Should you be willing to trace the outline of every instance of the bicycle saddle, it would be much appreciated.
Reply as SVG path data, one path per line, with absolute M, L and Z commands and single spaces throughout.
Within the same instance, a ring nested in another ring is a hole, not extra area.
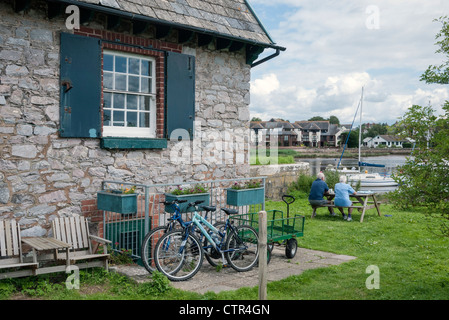
M 228 215 L 238 214 L 239 213 L 238 210 L 234 209 L 225 208 L 221 208 L 222 212 L 223 211 Z
M 211 212 L 212 212 L 216 211 L 216 207 L 212 206 L 202 206 L 200 207 L 206 211 Z

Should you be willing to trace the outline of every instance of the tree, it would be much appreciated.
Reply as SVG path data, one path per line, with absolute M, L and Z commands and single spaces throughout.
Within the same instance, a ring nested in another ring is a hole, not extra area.
M 420 80 L 428 83 L 449 84 L 449 60 L 438 66 L 430 65 L 421 77 Z M 449 59 L 449 20 L 448 16 L 444 16 L 434 20 L 442 23 L 442 29 L 437 33 L 436 38 L 438 40 L 435 44 L 439 46 L 439 49 L 436 50 L 436 53 L 440 53 L 444 54 Z
M 347 144 L 347 147 L 350 148 L 358 148 L 359 144 L 359 136 L 358 129 L 354 129 L 356 130 L 351 130 Z M 348 136 L 348 132 L 343 132 L 341 135 L 340 142 L 341 140 L 341 147 L 344 147 L 345 144 Z
M 325 121 L 327 120 L 320 116 L 315 116 L 311 118 L 307 121 Z
M 340 124 L 339 119 L 335 116 L 331 115 L 329 118 L 329 123 L 331 124 L 335 124 L 339 125 Z
M 398 168 L 398 172 L 395 176 L 395 180 L 399 183 L 399 187 L 390 195 L 395 204 L 402 207 L 417 206 L 426 208 L 426 212 L 440 214 L 449 221 L 449 104 L 447 100 L 443 107 L 443 116 L 437 117 L 431 107 L 412 106 L 405 114 L 397 125 L 398 133 L 404 137 L 412 138 L 415 142 L 415 147 L 411 157 L 409 157 L 404 165 Z M 429 66 L 419 80 L 429 83 L 448 84 L 449 79 L 449 60 L 438 66 Z M 443 53 L 449 59 L 449 17 L 442 17 L 436 20 L 442 22 L 442 28 L 436 37 L 439 48 L 436 53 Z M 441 230 L 444 235 L 449 237 L 449 225 L 447 221 L 441 225 Z
M 387 124 L 386 123 L 382 124 L 378 123 L 380 124 L 373 124 L 367 131 L 367 133 L 362 134 L 363 138 L 368 137 L 374 137 L 378 135 L 383 135 L 387 134 L 388 130 Z
M 262 121 L 261 118 L 255 117 L 254 117 L 250 120 L 253 121 Z
M 398 168 L 398 173 L 393 177 L 399 184 L 398 188 L 390 195 L 395 204 L 403 208 L 410 207 L 424 207 L 428 213 L 439 213 L 449 221 L 449 175 L 449 101 L 443 107 L 445 115 L 441 117 L 434 116 L 434 110 L 430 107 L 412 106 L 404 115 L 398 125 L 399 134 L 404 137 L 410 137 L 415 140 L 415 147 L 413 152 L 404 165 Z M 445 235 L 449 237 L 449 229 L 447 224 L 442 226 Z

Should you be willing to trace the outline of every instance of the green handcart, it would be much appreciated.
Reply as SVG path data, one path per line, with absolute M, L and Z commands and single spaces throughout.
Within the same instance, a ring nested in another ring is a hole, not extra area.
M 285 245 L 285 256 L 290 259 L 296 255 L 297 249 L 297 242 L 296 238 L 304 236 L 304 229 L 305 217 L 301 215 L 296 214 L 290 217 L 289 206 L 291 204 L 295 201 L 295 197 L 288 195 L 283 195 L 282 200 L 287 204 L 287 213 L 285 216 L 283 211 L 277 210 L 271 210 L 267 211 L 267 236 L 268 258 L 268 263 L 271 258 L 271 253 L 275 244 L 281 245 Z M 247 213 L 233 216 L 232 219 L 237 225 L 245 224 L 253 227 L 258 231 L 259 220 L 258 213 Z

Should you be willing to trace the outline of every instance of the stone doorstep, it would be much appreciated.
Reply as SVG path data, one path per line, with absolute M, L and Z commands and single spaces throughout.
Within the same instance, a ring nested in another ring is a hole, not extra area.
M 356 257 L 300 248 L 293 259 L 289 259 L 285 257 L 285 246 L 275 246 L 272 253 L 272 258 L 268 266 L 267 281 L 278 281 L 293 275 L 298 275 L 306 270 L 336 265 L 356 259 Z M 223 291 L 236 290 L 242 287 L 253 287 L 258 285 L 258 273 L 259 271 L 257 267 L 247 272 L 237 272 L 230 267 L 226 267 L 218 271 L 205 260 L 201 269 L 192 279 L 180 282 L 172 282 L 172 286 L 179 289 L 195 292 L 203 294 L 209 291 L 217 293 Z M 126 266 L 118 265 L 109 267 L 111 270 L 127 276 L 139 283 L 150 281 L 151 276 L 144 267 L 136 265 Z

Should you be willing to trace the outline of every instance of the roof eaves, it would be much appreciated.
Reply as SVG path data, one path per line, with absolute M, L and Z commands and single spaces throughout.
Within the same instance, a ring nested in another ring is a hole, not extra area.
M 184 19 L 190 24 L 186 24 L 178 22 L 171 16 L 166 14 L 168 12 L 163 9 L 152 8 L 152 12 L 148 15 L 141 9 L 136 10 L 142 14 L 139 14 L 130 12 L 113 4 L 112 0 L 104 1 L 104 6 L 102 1 L 92 1 L 86 0 L 82 1 L 76 0 L 49 0 L 47 1 L 76 5 L 80 7 L 108 14 L 116 15 L 133 21 L 140 21 L 179 28 L 195 32 L 202 34 L 214 36 L 229 40 L 232 40 L 266 48 L 270 48 L 283 51 L 287 48 L 276 45 L 263 27 L 259 21 L 259 25 L 266 34 L 271 43 L 266 42 L 259 36 L 257 40 L 247 38 L 242 36 L 243 33 L 239 32 L 237 37 L 224 31 L 232 28 L 233 27 L 230 24 L 228 28 L 223 25 L 223 30 L 217 31 L 206 29 L 199 19 Z M 233 28 L 234 30 L 241 30 L 241 28 L 239 29 Z M 183 16 L 186 18 L 189 16 L 185 15 Z

